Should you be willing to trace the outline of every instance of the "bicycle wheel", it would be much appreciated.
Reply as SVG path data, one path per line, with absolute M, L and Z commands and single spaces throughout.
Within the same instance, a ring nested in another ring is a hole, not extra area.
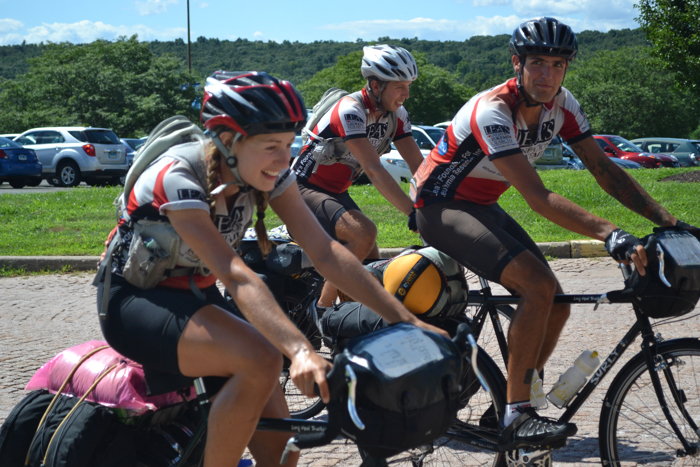
M 388 459 L 388 463 L 393 466 L 419 467 L 470 466 L 500 465 L 503 460 L 502 454 L 479 448 L 467 443 L 466 439 L 497 439 L 498 420 L 504 411 L 506 402 L 504 390 L 506 383 L 504 378 L 491 358 L 480 349 L 477 365 L 491 391 L 485 392 L 474 375 L 469 358 L 465 363 L 461 383 L 462 388 L 460 409 L 455 422 L 445 435 L 429 445 L 420 447 Z
M 477 340 L 478 344 L 494 361 L 503 375 L 507 375 L 507 370 L 503 356 L 497 340 L 496 330 L 492 324 L 490 317 L 486 316 L 486 319 Z M 509 327 L 515 310 L 512 306 L 508 305 L 496 305 L 499 321 L 504 336 L 507 339 Z M 468 307 L 466 311 L 467 316 L 472 320 L 479 313 L 486 310 L 481 307 Z
M 616 377 L 606 395 L 600 417 L 599 436 L 600 453 L 603 465 L 619 466 L 623 463 L 650 464 L 655 466 L 672 465 L 700 465 L 700 455 L 683 456 L 681 444 L 661 410 L 643 354 L 639 353 L 628 362 Z M 698 444 L 697 422 L 700 418 L 700 341 L 696 339 L 677 339 L 659 344 L 655 362 L 655 370 L 659 376 L 666 402 L 674 420 L 687 441 L 697 448 Z M 672 385 L 678 390 L 672 392 Z
M 313 296 L 296 293 L 294 294 L 285 294 L 280 303 L 284 311 L 286 311 L 290 319 L 312 344 L 318 354 L 330 361 L 331 357 L 331 350 L 324 345 L 315 323 L 311 323 L 306 314 L 306 308 Z M 308 398 L 299 391 L 292 381 L 289 372 L 290 361 L 285 357 L 280 380 L 290 412 L 291 418 L 306 419 L 311 418 L 317 415 L 324 409 L 325 405 L 319 397 L 313 398 Z

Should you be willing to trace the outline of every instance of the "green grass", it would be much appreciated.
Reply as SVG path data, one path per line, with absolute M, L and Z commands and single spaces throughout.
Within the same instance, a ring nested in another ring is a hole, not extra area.
M 52 193 L 8 194 L 0 196 L 0 255 L 26 256 L 31 255 L 100 255 L 104 248 L 104 240 L 116 222 L 113 201 L 119 192 L 119 188 L 67 189 Z M 649 233 L 653 226 L 650 222 L 625 209 L 600 189 L 587 171 L 560 170 L 540 172 L 546 186 L 592 212 L 639 236 Z M 700 183 L 658 182 L 658 180 L 683 171 L 700 169 L 643 169 L 628 172 L 658 201 L 679 218 L 691 224 L 700 225 Z M 378 244 L 381 248 L 402 247 L 418 243 L 418 236 L 407 230 L 406 218 L 386 202 L 371 185 L 351 186 L 350 194 L 379 228 Z M 536 242 L 573 240 L 581 237 L 557 226 L 532 212 L 516 190 L 510 189 L 501 198 L 500 205 L 522 224 Z M 271 212 L 265 219 L 269 228 L 279 225 L 281 221 Z M 403 184 L 404 189 L 408 190 L 408 184 Z

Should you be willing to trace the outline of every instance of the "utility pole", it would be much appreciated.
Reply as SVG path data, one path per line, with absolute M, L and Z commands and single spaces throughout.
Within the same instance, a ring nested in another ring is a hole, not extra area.
M 187 34 L 188 38 L 187 47 L 187 53 L 188 71 L 191 72 L 191 53 L 190 30 L 190 17 L 189 0 L 187 0 Z

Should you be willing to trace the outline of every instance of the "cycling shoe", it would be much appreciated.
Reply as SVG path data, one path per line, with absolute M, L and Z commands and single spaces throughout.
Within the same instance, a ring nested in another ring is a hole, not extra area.
M 538 415 L 535 409 L 531 407 L 517 409 L 521 412 L 515 420 L 507 427 L 499 427 L 499 446 L 505 451 L 509 451 L 523 447 L 536 447 L 551 444 L 565 439 L 576 434 L 577 428 L 575 424 L 558 422 L 552 419 L 542 417 Z

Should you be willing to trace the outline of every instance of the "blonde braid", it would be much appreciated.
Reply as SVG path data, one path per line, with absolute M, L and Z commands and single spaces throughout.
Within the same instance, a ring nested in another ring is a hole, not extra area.
M 216 222 L 215 197 L 210 194 L 216 187 L 219 180 L 220 156 L 220 152 L 214 143 L 210 142 L 208 145 L 206 159 L 207 157 L 207 179 L 208 183 L 207 190 L 207 199 L 210 210 L 210 216 L 213 222 Z
M 253 190 L 255 198 L 257 210 L 257 219 L 255 225 L 255 231 L 257 236 L 258 244 L 265 257 L 272 249 L 272 245 L 267 235 L 267 232 L 264 221 L 265 214 L 268 204 L 269 193 L 255 189 Z

